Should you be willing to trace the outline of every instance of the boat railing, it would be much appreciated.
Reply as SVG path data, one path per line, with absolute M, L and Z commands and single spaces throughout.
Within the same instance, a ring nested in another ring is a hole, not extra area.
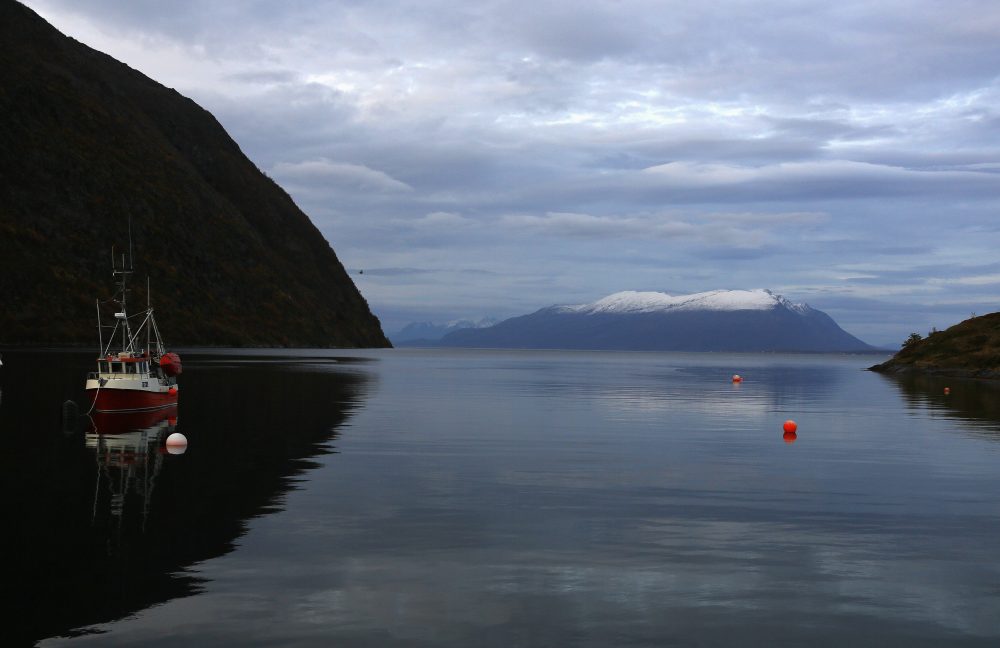
M 88 380 L 116 380 L 147 381 L 155 378 L 162 379 L 150 372 L 125 373 L 113 372 L 88 372 L 87 377 Z

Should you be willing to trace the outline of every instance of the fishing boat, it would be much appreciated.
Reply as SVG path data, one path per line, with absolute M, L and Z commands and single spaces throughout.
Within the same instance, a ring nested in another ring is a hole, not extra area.
M 108 303 L 115 305 L 113 325 L 104 325 L 101 315 L 101 301 L 97 302 L 99 349 L 96 371 L 88 375 L 85 388 L 93 411 L 100 413 L 127 413 L 155 411 L 177 406 L 179 390 L 176 377 L 183 371 L 179 354 L 166 351 L 150 303 L 147 279 L 147 305 L 145 311 L 129 316 L 126 305 L 128 292 L 127 281 L 132 272 L 131 265 L 126 270 L 123 256 L 120 270 L 113 262 L 113 273 L 117 281 L 117 293 Z M 104 330 L 112 329 L 106 346 L 104 342 Z

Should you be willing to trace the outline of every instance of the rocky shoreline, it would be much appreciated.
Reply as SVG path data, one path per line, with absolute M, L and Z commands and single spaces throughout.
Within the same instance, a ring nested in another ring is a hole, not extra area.
M 971 379 L 1000 380 L 1000 370 L 994 369 L 973 369 L 956 367 L 923 366 L 906 363 L 899 363 L 889 360 L 889 361 L 869 367 L 868 371 L 892 375 L 922 375 Z

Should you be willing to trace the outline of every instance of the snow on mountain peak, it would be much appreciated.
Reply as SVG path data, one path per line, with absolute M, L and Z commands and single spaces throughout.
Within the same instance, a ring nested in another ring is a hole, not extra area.
M 477 320 L 465 319 L 460 319 L 452 320 L 443 325 L 444 327 L 449 329 L 468 328 L 484 328 L 492 326 L 498 323 L 498 319 L 491 317 L 484 317 Z
M 753 290 L 717 290 L 687 295 L 672 296 L 661 292 L 648 292 L 626 291 L 615 293 L 589 304 L 561 307 L 562 312 L 574 312 L 584 314 L 635 313 L 671 311 L 704 310 L 711 311 L 768 310 L 782 306 L 802 315 L 810 309 L 806 304 L 796 304 L 766 289 Z

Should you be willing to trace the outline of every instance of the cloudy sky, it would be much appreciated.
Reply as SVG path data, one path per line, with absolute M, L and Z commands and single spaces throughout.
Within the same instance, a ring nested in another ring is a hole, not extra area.
M 27 4 L 62 31 L 189 96 L 214 113 L 253 161 L 285 188 L 325 234 L 390 334 L 409 321 L 523 314 L 554 303 L 585 303 L 619 290 L 658 290 L 673 293 L 766 287 L 830 313 L 845 329 L 871 343 L 883 344 L 1000 308 L 1000 4 L 994 0 L 768 1 L 450 1 L 80 0 L 29 0 Z

